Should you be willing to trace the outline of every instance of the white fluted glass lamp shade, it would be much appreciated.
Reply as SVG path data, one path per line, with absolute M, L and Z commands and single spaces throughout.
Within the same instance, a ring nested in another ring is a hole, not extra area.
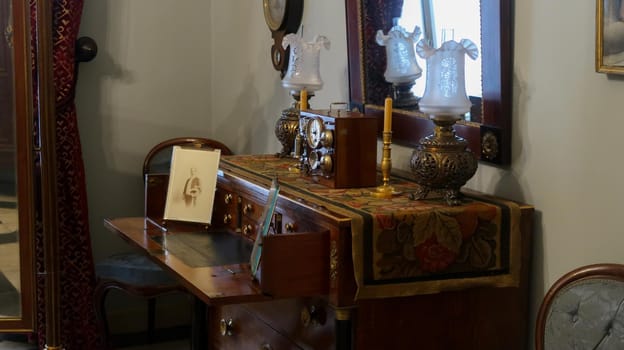
M 304 88 L 308 91 L 312 92 L 321 89 L 323 84 L 320 74 L 320 52 L 321 48 L 329 49 L 330 45 L 330 41 L 324 36 L 317 36 L 310 42 L 306 42 L 299 36 L 295 34 L 289 34 L 284 37 L 282 44 L 285 50 L 290 45 L 290 52 L 288 68 L 282 81 L 282 84 L 285 88 L 298 91 Z
M 386 81 L 392 83 L 396 84 L 413 82 L 421 76 L 422 70 L 417 61 L 414 47 L 421 33 L 420 29 L 417 25 L 412 33 L 407 32 L 404 28 L 396 24 L 396 19 L 395 24 L 385 36 L 382 30 L 378 30 L 376 36 L 376 41 L 378 45 L 385 46 L 387 62 L 384 76 Z
M 471 40 L 462 39 L 459 43 L 453 40 L 444 42 L 438 49 L 434 49 L 421 40 L 418 44 L 416 50 L 420 57 L 426 59 L 427 65 L 427 75 L 425 91 L 419 103 L 419 108 L 423 113 L 440 116 L 440 115 L 459 116 L 470 111 L 471 103 L 466 93 L 465 84 L 465 55 L 475 60 L 478 55 L 478 48 Z

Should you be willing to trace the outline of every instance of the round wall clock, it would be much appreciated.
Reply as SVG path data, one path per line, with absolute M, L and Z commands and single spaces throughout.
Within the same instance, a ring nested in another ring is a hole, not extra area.
M 281 27 L 285 17 L 286 7 L 286 0 L 263 0 L 264 14 L 266 22 L 270 30 L 277 31 Z
M 282 43 L 283 37 L 287 34 L 296 33 L 300 25 L 303 12 L 303 0 L 263 0 L 263 8 L 265 20 L 269 29 L 272 33 L 273 40 L 273 44 L 271 48 L 271 56 L 273 65 L 276 70 L 280 71 L 282 78 L 285 73 L 288 61 L 288 50 L 284 50 Z

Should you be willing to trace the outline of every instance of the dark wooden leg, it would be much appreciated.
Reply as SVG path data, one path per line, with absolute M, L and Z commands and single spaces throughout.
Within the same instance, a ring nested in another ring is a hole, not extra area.
M 336 317 L 335 321 L 336 341 L 336 350 L 351 350 L 353 345 L 352 342 L 352 314 L 353 308 L 346 309 L 335 309 Z
M 147 344 L 152 344 L 154 341 L 155 318 L 156 299 L 157 298 L 149 298 L 148 300 L 147 333 Z
M 99 279 L 95 289 L 94 294 L 94 298 L 96 314 L 97 320 L 101 331 L 104 338 L 104 348 L 108 350 L 108 349 L 112 349 L 112 343 L 111 339 L 110 330 L 108 324 L 105 305 L 105 300 L 111 286 L 105 281 Z
M 207 336 L 208 332 L 207 315 L 207 307 L 205 303 L 197 297 L 193 297 L 193 304 L 191 338 L 191 350 L 204 350 L 208 349 L 208 341 Z

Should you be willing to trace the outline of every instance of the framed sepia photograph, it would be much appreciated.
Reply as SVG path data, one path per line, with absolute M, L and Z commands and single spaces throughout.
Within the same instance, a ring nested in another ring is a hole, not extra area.
M 597 0 L 596 9 L 596 71 L 601 73 L 624 74 L 624 0 Z
M 197 148 L 186 148 L 179 146 L 174 146 L 172 154 L 171 167 L 163 220 L 170 220 L 210 224 L 212 215 L 217 180 L 217 176 L 220 156 L 220 150 L 216 149 L 212 150 Z

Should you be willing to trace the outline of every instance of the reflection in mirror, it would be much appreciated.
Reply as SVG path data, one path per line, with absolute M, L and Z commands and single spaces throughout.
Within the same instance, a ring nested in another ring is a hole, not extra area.
M 2 40 L 0 40 L 0 317 L 17 317 L 21 315 L 19 291 L 20 287 L 20 276 L 18 230 L 18 212 L 16 192 L 17 181 L 16 170 L 15 110 L 13 91 L 13 75 L 12 52 L 13 28 L 10 0 L 0 0 L 0 27 L 3 33 Z
M 423 32 L 423 39 L 432 47 L 440 47 L 443 41 L 469 39 L 481 48 L 480 13 L 480 0 L 404 0 L 400 18 L 398 24 L 405 28 L 413 28 L 418 25 Z M 482 97 L 481 84 L 481 60 L 480 53 L 478 59 L 466 61 L 465 73 L 467 94 L 475 99 Z M 426 78 L 426 61 L 418 56 L 419 65 L 424 68 L 423 75 L 414 86 L 413 91 L 416 96 L 423 96 Z M 481 117 L 468 115 L 469 120 L 479 119 Z M 442 39 L 441 35 L 450 31 L 451 35 Z
M 377 116 L 379 129 L 383 121 L 383 101 L 386 96 L 397 96 L 397 89 L 385 80 L 386 52 L 376 41 L 376 33 L 380 30 L 387 34 L 396 19 L 399 26 L 412 33 L 416 26 L 421 27 L 423 39 L 434 47 L 440 47 L 442 29 L 452 29 L 454 40 L 469 39 L 479 47 L 479 60 L 469 62 L 467 69 L 467 92 L 473 105 L 470 111 L 455 127 L 457 134 L 468 140 L 469 148 L 480 160 L 503 165 L 510 163 L 511 114 L 512 20 L 512 0 L 346 0 L 350 103 L 351 108 L 358 109 L 367 114 Z M 393 131 L 392 142 L 409 147 L 417 147 L 419 140 L 432 132 L 432 122 L 414 105 L 406 105 L 393 110 Z M 423 95 L 426 79 L 425 71 L 410 90 L 418 97 Z M 426 71 L 426 62 L 418 57 L 418 64 Z
M 401 9 L 397 13 L 401 17 L 397 17 L 398 25 L 409 32 L 417 27 L 423 32 L 422 40 L 432 47 L 440 47 L 443 41 L 469 39 L 475 43 L 477 47 L 481 48 L 480 11 L 480 0 L 404 0 Z M 467 60 L 465 69 L 466 91 L 473 104 L 480 104 L 482 95 L 481 82 L 481 54 L 474 60 Z M 421 77 L 417 79 L 411 90 L 415 96 L 422 97 L 425 89 L 426 75 L 426 60 L 416 55 L 417 64 L 423 69 Z M 480 109 L 473 109 L 472 113 L 467 113 L 464 119 L 468 121 L 479 122 L 482 118 L 474 112 Z M 382 99 L 386 96 L 373 96 L 371 103 L 382 104 Z M 415 111 L 419 110 L 417 106 L 409 107 L 403 106 L 400 108 Z M 441 36 L 446 33 L 445 38 Z
M 33 108 L 30 54 L 28 1 L 18 0 L 0 0 L 0 332 L 19 332 L 32 331 L 34 327 L 34 273 L 33 264 L 34 198 L 33 171 L 34 167 L 32 142 L 33 124 L 32 116 Z

